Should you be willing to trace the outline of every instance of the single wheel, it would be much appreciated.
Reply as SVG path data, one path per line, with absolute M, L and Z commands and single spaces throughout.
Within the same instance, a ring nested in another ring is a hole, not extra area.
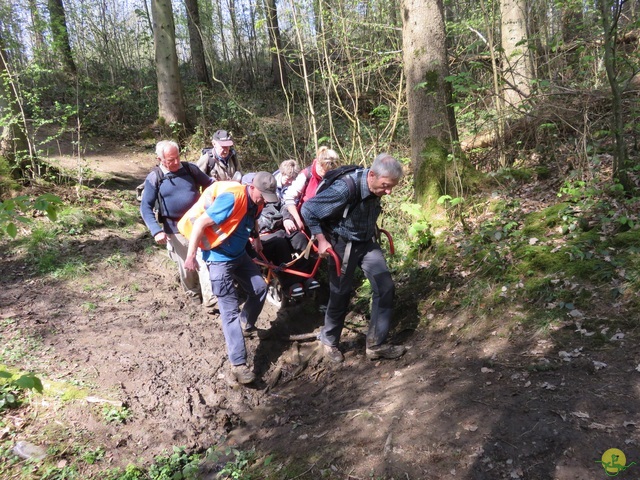
M 271 279 L 267 289 L 267 301 L 273 305 L 278 309 L 282 309 L 287 305 L 288 299 L 284 292 L 281 284 L 277 277 L 273 276 Z

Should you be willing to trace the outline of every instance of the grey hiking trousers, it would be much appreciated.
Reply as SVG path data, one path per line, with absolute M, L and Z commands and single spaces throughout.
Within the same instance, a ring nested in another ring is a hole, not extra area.
M 323 327 L 320 334 L 320 340 L 325 344 L 331 346 L 338 346 L 343 328 L 350 301 L 356 267 L 360 267 L 370 283 L 372 292 L 371 317 L 366 342 L 368 347 L 378 346 L 386 341 L 391 325 L 395 292 L 395 286 L 382 251 L 376 242 L 372 240 L 364 242 L 352 242 L 346 263 L 342 267 L 343 274 L 338 276 L 335 270 L 335 264 L 331 256 L 329 260 L 330 282 L 330 295 Z M 339 237 L 333 244 L 334 251 L 341 259 L 345 257 L 345 251 L 349 244 Z

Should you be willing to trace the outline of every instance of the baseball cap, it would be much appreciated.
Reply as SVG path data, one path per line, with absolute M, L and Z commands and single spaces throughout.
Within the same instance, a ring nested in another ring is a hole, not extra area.
M 267 202 L 274 203 L 279 201 L 279 198 L 276 193 L 277 185 L 276 180 L 271 173 L 265 172 L 265 171 L 256 173 L 253 179 L 252 185 L 260 191 L 266 203 Z
M 229 146 L 233 146 L 234 144 L 232 137 L 226 130 L 218 130 L 213 134 L 212 141 L 215 141 L 224 147 Z

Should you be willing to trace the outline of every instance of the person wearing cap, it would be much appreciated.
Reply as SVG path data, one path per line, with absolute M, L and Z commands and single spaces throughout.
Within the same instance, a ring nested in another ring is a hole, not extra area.
M 206 148 L 202 150 L 202 155 L 196 163 L 200 170 L 217 181 L 233 180 L 236 172 L 240 172 L 240 164 L 234 147 L 234 143 L 231 134 L 225 130 L 218 130 L 213 134 L 212 141 L 212 148 Z
M 266 298 L 267 286 L 258 268 L 246 251 L 246 245 L 252 234 L 258 230 L 257 220 L 265 203 L 278 201 L 276 180 L 271 173 L 258 171 L 249 186 L 234 182 L 216 182 L 204 192 L 198 202 L 180 221 L 188 219 L 192 225 L 189 234 L 189 245 L 184 267 L 192 271 L 198 268 L 196 254 L 199 244 L 202 249 L 203 258 L 208 267 L 213 293 L 218 297 L 218 305 L 231 368 L 231 378 L 241 384 L 248 384 L 255 380 L 255 375 L 247 365 L 247 355 L 244 338 L 258 335 L 256 323 Z M 246 292 L 248 297 L 241 311 L 234 281 Z M 259 236 L 255 235 L 251 245 L 258 252 L 263 251 Z

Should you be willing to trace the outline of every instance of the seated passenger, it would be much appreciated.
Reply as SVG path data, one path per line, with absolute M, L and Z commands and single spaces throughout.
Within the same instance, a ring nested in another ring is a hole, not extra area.
M 262 212 L 258 220 L 259 232 L 263 249 L 263 253 L 269 262 L 278 266 L 286 264 L 292 261 L 294 253 L 287 234 L 284 229 L 283 223 L 285 218 L 291 218 L 287 210 L 283 207 L 281 202 L 265 204 Z M 320 285 L 314 278 L 305 278 L 302 285 L 300 277 L 290 273 L 282 272 L 276 272 L 277 277 L 288 296 L 293 298 L 302 296 L 306 291 L 317 289 Z M 280 169 L 273 173 L 278 185 L 278 193 L 284 194 L 300 170 L 295 160 L 285 160 L 280 165 Z M 309 273 L 313 270 L 314 262 L 304 258 L 300 258 L 289 268 L 302 272 Z M 250 184 L 255 173 L 248 173 L 242 179 L 242 183 Z

